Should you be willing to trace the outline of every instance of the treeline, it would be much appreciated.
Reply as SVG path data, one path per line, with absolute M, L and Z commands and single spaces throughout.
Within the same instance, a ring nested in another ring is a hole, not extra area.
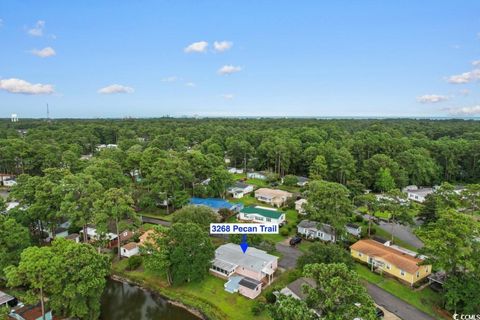
M 162 119 L 122 120 L 55 120 L 51 122 L 35 120 L 12 123 L 6 121 L 0 122 L 0 172 L 20 173 L 39 175 L 48 167 L 68 167 L 71 171 L 82 170 L 79 160 L 81 155 L 95 153 L 98 144 L 118 144 L 117 160 L 127 173 L 136 168 L 131 162 L 132 153 L 149 152 L 155 158 L 159 152 L 184 152 L 194 150 L 218 159 L 222 163 L 225 156 L 229 158 L 231 166 L 269 170 L 281 176 L 292 174 L 308 176 L 314 174 L 328 180 L 378 190 L 376 184 L 382 169 L 388 169 L 398 188 L 411 184 L 422 185 L 437 184 L 444 181 L 460 183 L 476 182 L 480 177 L 480 123 L 476 121 L 453 120 L 340 120 L 289 119 Z

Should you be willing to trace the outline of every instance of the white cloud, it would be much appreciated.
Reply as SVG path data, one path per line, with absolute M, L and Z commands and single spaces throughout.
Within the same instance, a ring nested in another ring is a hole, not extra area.
M 117 84 L 114 84 L 107 86 L 98 90 L 98 93 L 103 94 L 109 94 L 128 93 L 133 93 L 134 91 L 134 89 L 130 87 Z
M 419 96 L 417 97 L 417 101 L 421 103 L 436 103 L 445 101 L 449 100 L 449 97 L 441 95 L 431 94 L 427 94 L 425 95 Z
M 44 58 L 54 56 L 56 55 L 56 53 L 54 49 L 50 47 L 45 47 L 45 48 L 40 50 L 34 49 L 30 52 L 33 54 L 39 57 Z
M 465 116 L 469 116 L 480 115 L 480 105 L 476 105 L 476 106 L 469 107 L 453 108 L 445 109 L 452 115 Z
M 463 89 L 459 91 L 460 95 L 466 96 L 470 94 L 470 90 L 468 89 Z
M 161 80 L 163 82 L 175 82 L 180 79 L 176 76 L 168 76 L 170 77 L 166 77 Z
M 27 31 L 29 35 L 38 37 L 43 36 L 43 30 L 45 27 L 45 21 L 41 20 L 38 20 L 33 28 L 29 29 Z
M 219 74 L 223 75 L 227 75 L 232 74 L 238 72 L 242 70 L 242 68 L 238 66 L 229 65 L 225 65 L 219 69 L 218 72 Z
M 192 82 L 188 82 L 184 84 L 187 86 L 190 87 L 196 87 L 196 84 Z
M 474 60 L 476 61 L 472 61 L 472 65 L 475 66 L 480 66 L 480 60 Z
M 187 53 L 197 52 L 199 53 L 206 52 L 208 46 L 208 42 L 204 41 L 198 41 L 200 42 L 195 42 L 186 47 L 184 50 Z
M 221 42 L 215 41 L 214 43 L 214 47 L 215 51 L 219 52 L 223 52 L 228 50 L 233 47 L 233 42 L 227 41 L 219 41 Z
M 6 91 L 11 93 L 24 94 L 34 95 L 43 94 L 51 94 L 55 92 L 53 85 L 47 84 L 33 84 L 21 79 L 12 78 L 8 79 L 0 79 L 0 88 Z
M 226 100 L 230 100 L 234 99 L 235 95 L 234 97 L 234 94 L 230 94 L 230 93 L 228 94 L 224 94 L 220 96 Z
M 457 75 L 450 76 L 447 80 L 449 83 L 458 84 L 463 84 L 472 82 L 476 80 L 480 79 L 480 69 L 474 69 L 474 70 Z

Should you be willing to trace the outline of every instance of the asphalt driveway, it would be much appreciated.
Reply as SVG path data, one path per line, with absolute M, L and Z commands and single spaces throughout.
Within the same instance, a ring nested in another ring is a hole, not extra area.
M 283 242 L 281 243 L 277 243 L 276 246 L 276 250 L 282 254 L 282 257 L 279 259 L 278 264 L 279 267 L 285 269 L 285 270 L 294 269 L 296 266 L 297 261 L 299 257 L 303 254 L 299 249 L 295 247 L 291 247 L 291 246 Z
M 367 283 L 366 286 L 368 292 L 372 297 L 377 305 L 381 306 L 399 317 L 404 320 L 435 320 L 434 318 L 421 311 L 417 309 L 413 306 L 394 296 L 377 286 L 369 283 Z

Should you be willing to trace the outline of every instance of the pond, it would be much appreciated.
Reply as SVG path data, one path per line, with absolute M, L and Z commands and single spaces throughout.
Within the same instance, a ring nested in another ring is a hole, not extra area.
M 101 304 L 101 315 L 100 319 L 107 320 L 199 320 L 199 318 L 184 309 L 169 303 L 164 298 L 135 286 L 109 279 L 107 283 Z

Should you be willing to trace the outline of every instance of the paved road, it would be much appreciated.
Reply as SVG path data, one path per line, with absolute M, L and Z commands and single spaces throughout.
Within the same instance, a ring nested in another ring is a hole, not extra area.
M 392 295 L 379 287 L 373 284 L 367 283 L 366 287 L 368 292 L 372 297 L 376 303 L 399 317 L 404 320 L 435 320 L 434 318 L 417 309 L 413 306 Z
M 171 224 L 171 222 L 166 221 L 159 219 L 142 216 L 141 215 L 142 222 L 145 223 L 149 223 L 154 224 L 161 225 L 169 227 Z
M 423 243 L 417 238 L 413 232 L 412 228 L 410 226 L 406 226 L 395 223 L 394 230 L 394 235 L 398 238 L 416 248 L 420 248 L 423 247 Z M 379 227 L 389 233 L 391 233 L 392 228 L 392 224 L 388 222 L 380 221 Z
M 298 248 L 292 247 L 283 243 L 277 243 L 275 246 L 277 251 L 278 251 L 282 254 L 282 258 L 279 260 L 278 265 L 279 267 L 287 270 L 296 268 L 295 267 L 298 259 L 302 254 L 302 253 Z

